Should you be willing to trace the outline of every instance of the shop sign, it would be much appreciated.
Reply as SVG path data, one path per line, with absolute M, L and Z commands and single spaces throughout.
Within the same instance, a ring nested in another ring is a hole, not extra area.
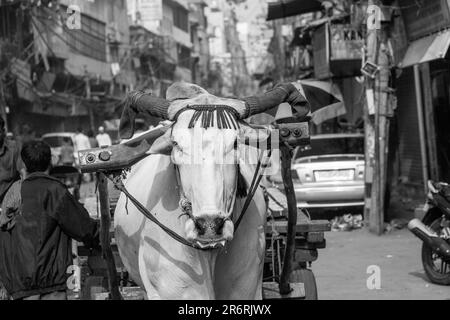
M 399 4 L 402 9 L 401 11 L 403 18 L 409 42 L 430 34 L 450 27 L 450 12 L 447 0 L 431 0 L 421 1 L 399 0 Z
M 333 24 L 325 23 L 314 31 L 313 39 L 314 65 L 315 77 L 318 79 L 325 79 L 334 76 L 357 76 L 361 75 L 361 69 L 364 41 L 364 35 L 362 32 L 348 24 Z

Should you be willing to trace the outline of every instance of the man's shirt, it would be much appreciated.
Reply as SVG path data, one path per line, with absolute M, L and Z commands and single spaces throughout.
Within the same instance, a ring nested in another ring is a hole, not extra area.
M 2 202 L 5 195 L 8 190 L 12 184 L 16 181 L 20 179 L 20 171 L 23 167 L 23 164 L 21 160 L 19 146 L 14 142 L 6 139 L 4 145 L 0 149 L 0 203 Z
M 96 137 L 98 144 L 100 147 L 105 146 L 111 146 L 112 144 L 112 142 L 109 135 L 106 133 L 102 133 L 104 134 L 98 134 Z
M 92 148 L 91 147 L 89 140 L 87 136 L 81 133 L 79 133 L 75 135 L 75 143 L 77 151 L 84 150 Z
M 60 160 L 62 164 L 73 164 L 74 160 L 74 149 L 72 146 L 68 145 L 63 145 L 61 148 L 60 156 Z

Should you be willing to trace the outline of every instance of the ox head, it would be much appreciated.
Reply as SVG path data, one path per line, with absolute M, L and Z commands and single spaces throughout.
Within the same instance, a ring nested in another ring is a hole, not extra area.
M 209 94 L 203 89 L 195 85 L 183 84 L 176 84 L 167 90 L 168 100 L 158 98 L 140 93 L 133 93 L 129 99 L 129 108 L 125 108 L 121 123 L 121 135 L 127 130 L 122 125 L 133 122 L 132 116 L 139 112 L 144 112 L 173 122 L 172 127 L 152 146 L 151 153 L 160 153 L 169 154 L 176 169 L 181 201 L 180 206 L 188 217 L 185 224 L 186 239 L 203 247 L 214 248 L 232 239 L 234 231 L 233 214 L 234 205 L 237 195 L 245 195 L 239 188 L 247 183 L 242 183 L 244 179 L 239 170 L 239 144 L 243 141 L 242 137 L 253 139 L 257 138 L 268 139 L 260 136 L 241 121 L 250 115 L 249 107 L 245 101 L 218 98 Z M 252 108 L 252 114 L 259 113 Z

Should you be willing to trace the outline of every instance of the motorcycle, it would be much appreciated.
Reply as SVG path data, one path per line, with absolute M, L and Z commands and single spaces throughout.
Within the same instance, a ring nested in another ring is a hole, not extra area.
M 425 272 L 431 282 L 442 285 L 450 285 L 450 185 L 446 183 L 428 181 L 428 191 L 427 200 L 424 209 L 426 213 L 422 221 L 415 219 L 411 220 L 408 225 L 409 230 L 416 236 L 423 241 L 422 250 L 422 261 Z

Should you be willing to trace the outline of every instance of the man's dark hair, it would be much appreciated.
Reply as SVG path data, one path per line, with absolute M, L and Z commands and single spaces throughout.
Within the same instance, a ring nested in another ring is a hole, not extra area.
M 63 137 L 63 142 L 68 143 L 70 143 L 70 138 L 66 137 Z
M 43 141 L 39 140 L 33 140 L 25 143 L 24 144 L 21 151 L 21 156 L 24 163 L 26 167 L 28 173 L 39 172 L 44 172 L 50 167 L 51 163 L 51 150 L 49 145 Z

